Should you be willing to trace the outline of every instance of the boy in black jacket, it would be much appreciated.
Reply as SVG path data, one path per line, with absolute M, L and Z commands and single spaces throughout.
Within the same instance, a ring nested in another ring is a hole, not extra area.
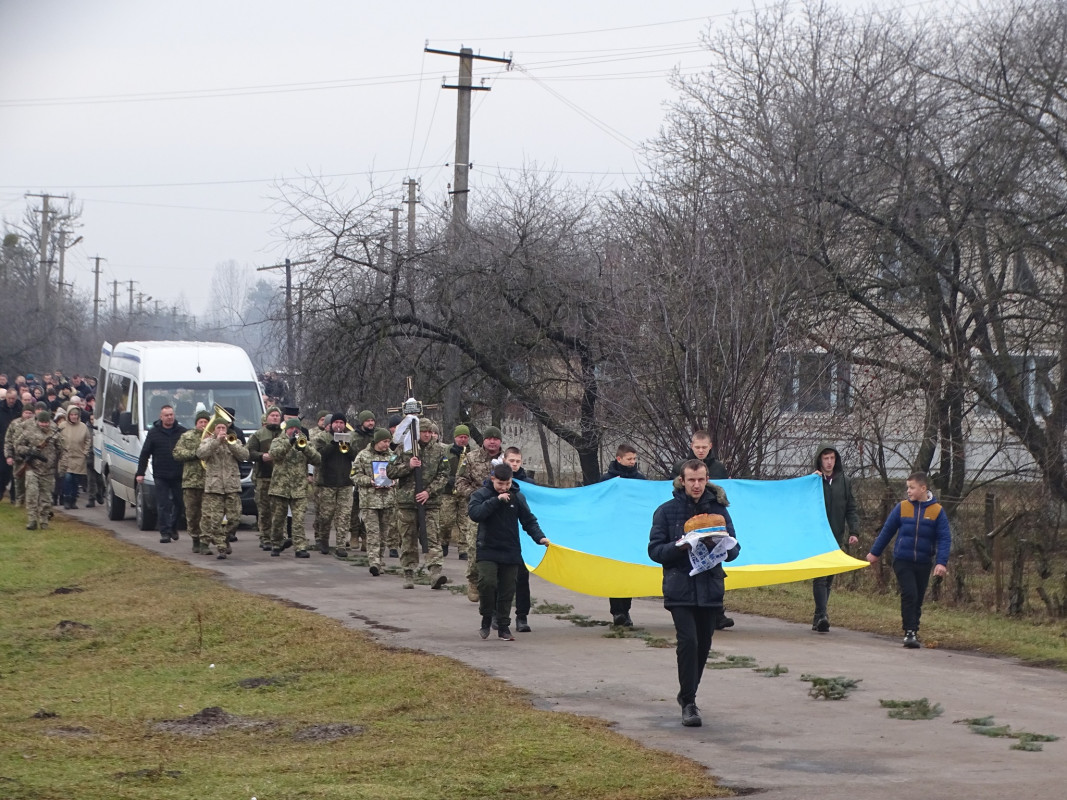
M 546 546 L 550 544 L 516 485 L 512 481 L 513 473 L 509 464 L 503 463 L 493 467 L 489 477 L 491 485 L 483 486 L 471 495 L 468 506 L 468 516 L 478 525 L 477 540 L 477 556 L 479 607 L 481 618 L 480 637 L 487 640 L 495 616 L 497 621 L 499 638 L 506 641 L 514 641 L 510 628 L 511 606 L 515 591 L 516 576 L 519 564 L 523 563 L 518 534 L 519 522 L 536 543 Z

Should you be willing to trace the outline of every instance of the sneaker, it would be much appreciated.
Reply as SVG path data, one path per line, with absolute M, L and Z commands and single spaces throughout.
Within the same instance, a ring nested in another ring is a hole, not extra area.
M 340 559 L 346 559 L 348 556 L 348 550 L 343 547 L 337 547 L 334 552 L 335 556 Z
M 511 632 L 509 627 L 505 626 L 498 629 L 498 639 L 506 641 L 514 641 L 515 639 Z
M 310 553 L 306 550 L 297 550 L 294 557 L 305 559 L 310 558 Z
M 488 638 L 490 634 L 490 627 L 492 623 L 492 617 L 487 617 L 483 616 L 481 622 L 481 627 L 479 630 L 480 637 L 484 640 Z
M 431 585 L 431 589 L 438 590 L 442 589 L 448 582 L 448 578 L 443 574 L 437 574 L 432 580 Z
M 391 558 L 399 558 L 398 550 L 394 548 L 390 548 L 387 555 Z
M 477 584 L 472 581 L 468 581 L 467 596 L 470 601 L 477 603 L 479 600 L 479 592 Z
M 830 629 L 830 624 L 827 615 L 823 614 L 824 615 L 817 615 L 814 620 L 812 630 L 822 633 L 827 633 Z
M 278 557 L 282 554 L 280 549 L 275 548 L 270 550 L 270 553 L 271 557 Z
M 516 631 L 524 633 L 533 632 L 527 621 L 527 617 L 516 615 L 515 621 L 516 625 Z
M 633 627 L 633 622 L 628 612 L 624 612 L 622 613 L 613 615 L 613 625 L 619 627 Z
M 369 569 L 370 574 L 375 577 L 378 577 L 381 573 L 380 567 L 376 565 L 371 565 Z
M 736 622 L 731 618 L 723 615 L 718 618 L 716 625 L 716 630 L 721 630 L 733 627 Z
M 903 640 L 903 647 L 910 649 L 919 649 L 921 645 L 917 637 L 917 632 L 913 630 L 907 630 Z
M 698 727 L 702 726 L 702 721 L 699 709 L 694 703 L 689 703 L 684 706 L 682 712 L 682 724 L 686 727 Z

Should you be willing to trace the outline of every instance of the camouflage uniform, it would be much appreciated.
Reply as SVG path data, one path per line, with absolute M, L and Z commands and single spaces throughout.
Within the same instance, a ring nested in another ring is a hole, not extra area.
M 455 494 L 455 480 L 460 461 L 465 461 L 465 457 L 469 450 L 469 445 L 463 448 L 453 443 L 449 448 L 449 479 L 442 497 L 439 515 L 439 523 L 442 545 L 447 546 L 454 543 L 461 557 L 467 554 L 467 546 L 462 521 L 466 514 L 466 499 Z
M 438 518 L 442 495 L 449 478 L 448 448 L 439 442 L 432 440 L 428 443 L 419 443 L 419 458 L 422 464 L 422 477 L 424 490 L 430 494 L 424 506 L 428 549 L 426 565 L 433 579 L 441 573 L 442 553 L 439 537 Z M 415 500 L 415 479 L 414 470 L 409 463 L 413 455 L 409 450 L 400 455 L 387 467 L 387 476 L 397 481 L 396 498 L 398 527 L 400 531 L 402 547 L 400 557 L 401 565 L 406 578 L 410 578 L 419 564 L 421 550 L 418 526 L 418 504 Z
M 269 493 L 273 464 L 263 460 L 263 455 L 268 454 L 272 441 L 281 434 L 281 425 L 272 425 L 264 424 L 248 441 L 249 458 L 253 463 L 254 496 L 257 509 L 257 524 L 261 546 L 270 546 L 272 523 L 272 504 Z
M 309 443 L 302 449 L 296 447 L 286 434 L 273 439 L 269 452 L 274 464 L 269 492 L 272 508 L 271 547 L 280 551 L 285 540 L 287 509 L 291 509 L 293 521 L 292 528 L 293 543 L 298 553 L 309 549 L 304 524 L 307 504 L 308 482 L 308 465 L 321 465 L 321 457 L 316 449 Z
M 350 538 L 350 518 L 353 488 L 350 475 L 355 454 L 350 443 L 347 452 L 342 452 L 338 443 L 334 442 L 332 432 L 324 431 L 313 439 L 314 446 L 322 458 L 322 464 L 316 471 L 316 510 L 314 528 L 317 546 L 328 553 L 331 528 L 336 525 L 336 546 L 340 557 L 346 556 Z
M 457 471 L 455 492 L 463 501 L 463 512 L 461 516 L 461 526 L 466 540 L 468 559 L 466 575 L 469 583 L 477 583 L 479 577 L 476 563 L 477 541 L 477 524 L 472 521 L 466 513 L 466 506 L 472 494 L 483 486 L 489 476 L 494 458 L 502 457 L 502 450 L 495 455 L 490 455 L 483 446 L 469 451 L 462 467 Z
M 373 462 L 378 461 L 392 462 L 396 457 L 390 449 L 380 454 L 368 445 L 357 454 L 353 463 L 351 475 L 358 492 L 360 514 L 366 530 L 368 565 L 373 569 L 381 569 L 386 548 L 386 532 L 395 504 L 395 492 L 393 487 L 374 487 Z
M 50 424 L 48 430 L 42 430 L 34 417 L 22 425 L 13 451 L 27 464 L 24 472 L 25 484 L 25 500 L 28 528 L 45 528 L 49 519 L 52 495 L 55 484 L 55 471 L 62 454 L 62 444 L 57 426 Z
M 201 527 L 205 480 L 206 473 L 203 465 L 196 454 L 204 433 L 194 428 L 183 433 L 174 447 L 173 456 L 175 460 L 184 463 L 182 483 L 183 497 L 188 528 L 192 541 L 192 552 L 200 553 L 202 531 Z
M 229 519 L 240 516 L 241 494 L 239 463 L 249 459 L 248 448 L 238 440 L 232 443 L 210 436 L 202 440 L 196 450 L 196 456 L 205 462 L 204 489 L 201 522 L 201 552 L 209 556 L 213 545 L 218 551 L 219 557 L 224 557 L 228 549 L 227 540 L 227 528 L 222 517 Z
M 362 550 L 368 550 L 368 541 L 367 530 L 362 516 L 360 512 L 360 493 L 357 488 L 353 491 L 350 517 L 350 529 L 353 545 L 358 542 Z M 359 425 L 353 432 L 351 442 L 353 450 L 356 455 L 363 450 L 372 447 L 374 429 L 368 430 Z M 395 508 L 390 507 L 389 512 L 389 517 L 386 529 L 394 525 Z
M 25 505 L 25 471 L 19 472 L 23 462 L 20 456 L 15 452 L 15 445 L 27 424 L 36 425 L 35 418 L 31 417 L 27 419 L 18 419 L 11 422 L 5 435 L 4 448 L 4 458 L 13 458 L 13 479 L 15 486 L 15 505 Z

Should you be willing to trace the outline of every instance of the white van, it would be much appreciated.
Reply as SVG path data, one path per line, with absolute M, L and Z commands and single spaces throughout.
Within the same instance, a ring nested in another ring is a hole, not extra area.
M 96 426 L 93 437 L 96 470 L 101 474 L 105 488 L 105 502 L 109 520 L 123 520 L 128 503 L 134 506 L 139 529 L 152 530 L 156 522 L 156 506 L 150 461 L 143 484 L 134 481 L 140 454 L 148 430 L 158 420 L 161 406 L 173 405 L 177 422 L 189 430 L 193 428 L 198 407 L 211 411 L 215 404 L 235 410 L 235 425 L 249 435 L 259 429 L 264 409 L 261 391 L 253 365 L 243 348 L 218 342 L 144 341 L 102 345 L 95 410 Z M 250 462 L 241 464 L 243 514 L 255 514 Z

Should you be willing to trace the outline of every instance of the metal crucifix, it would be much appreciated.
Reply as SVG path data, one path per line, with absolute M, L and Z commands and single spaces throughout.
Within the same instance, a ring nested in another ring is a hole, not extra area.
M 438 404 L 425 404 L 414 397 L 413 376 L 406 376 L 406 386 L 408 398 L 400 407 L 387 408 L 387 413 L 401 413 L 407 416 L 416 416 L 415 430 L 412 436 L 412 453 L 414 457 L 420 458 L 419 437 L 421 430 L 416 420 L 423 415 L 426 409 L 438 409 Z M 426 512 L 425 505 L 416 503 L 419 539 L 423 554 L 428 552 L 428 544 L 426 528 Z M 422 466 L 414 468 L 415 495 L 424 491 Z

